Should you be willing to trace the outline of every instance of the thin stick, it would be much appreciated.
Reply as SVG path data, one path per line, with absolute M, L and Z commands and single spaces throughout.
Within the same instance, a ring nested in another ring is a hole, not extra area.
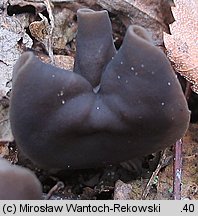
M 142 194 L 141 199 L 144 200 L 145 200 L 153 184 L 155 178 L 163 167 L 167 166 L 167 165 L 169 162 L 171 158 L 169 157 L 167 157 L 167 149 L 163 150 L 165 151 L 162 151 L 161 155 L 162 155 L 159 162 L 157 167 L 150 178 Z
M 64 188 L 64 183 L 60 181 L 58 182 L 57 183 L 54 187 L 51 188 L 51 189 L 48 193 L 45 198 L 45 200 L 49 200 L 53 194 L 59 190 L 60 189 Z
M 174 147 L 174 151 L 175 155 L 173 167 L 174 171 L 173 169 L 174 174 L 173 181 L 173 192 L 174 200 L 180 200 L 181 198 L 181 187 L 182 171 L 182 141 L 181 139 L 177 141 Z
M 173 194 L 174 200 L 180 200 L 181 198 L 181 194 L 182 176 L 182 146 L 183 142 L 181 138 L 180 140 L 177 141 L 174 147 L 174 153 L 175 155 L 173 167 Z M 185 96 L 187 101 L 188 101 L 190 97 L 192 92 L 191 87 L 191 83 L 189 82 L 186 83 Z
M 185 93 L 185 97 L 187 101 L 188 101 L 192 93 L 191 86 L 193 85 L 191 83 L 187 81 L 186 86 Z
M 48 47 L 46 48 L 48 48 L 49 56 L 52 62 L 53 65 L 54 63 L 53 50 L 52 45 L 52 41 L 53 31 L 55 26 L 53 25 L 55 25 L 54 22 L 53 12 L 52 11 L 53 5 L 51 1 L 52 0 L 43 0 L 46 7 L 47 11 L 49 15 L 50 23 L 50 31 L 48 37 L 47 43 Z

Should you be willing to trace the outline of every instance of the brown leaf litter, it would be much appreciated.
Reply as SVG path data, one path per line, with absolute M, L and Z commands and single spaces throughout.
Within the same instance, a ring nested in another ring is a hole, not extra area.
M 170 26 L 171 35 L 164 33 L 164 43 L 167 50 L 167 55 L 174 64 L 176 71 L 178 72 L 193 84 L 192 89 L 194 92 L 198 93 L 198 4 L 197 0 L 175 0 L 175 5 L 172 9 L 173 14 L 175 21 Z

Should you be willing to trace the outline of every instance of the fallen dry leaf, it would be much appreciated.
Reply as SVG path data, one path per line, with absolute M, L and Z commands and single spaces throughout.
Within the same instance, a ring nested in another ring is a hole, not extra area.
M 16 5 L 21 7 L 30 6 L 34 7 L 36 12 L 37 13 L 38 13 L 44 10 L 45 8 L 45 3 L 44 5 L 43 1 L 32 0 L 28 1 L 30 0 L 8 0 L 9 5 L 12 6 L 16 6 Z
M 8 149 L 9 143 L 7 142 L 0 142 L 0 157 L 8 156 L 9 154 L 9 147 Z
M 198 169 L 197 165 L 198 149 L 198 140 L 197 136 L 198 130 L 198 124 L 190 124 L 189 129 L 185 137 L 184 136 L 183 153 L 183 166 L 182 173 L 183 171 L 182 178 L 182 197 L 188 198 L 191 199 L 198 199 Z
M 73 70 L 74 62 L 74 58 L 72 56 L 58 55 L 57 55 L 52 56 L 54 57 L 54 65 L 58 67 L 63 69 L 72 71 Z M 49 57 L 49 56 L 42 54 L 39 53 L 38 56 L 43 62 L 50 64 L 51 62 L 50 58 Z
M 168 24 L 170 24 L 173 20 L 172 14 L 170 10 L 171 0 L 146 0 L 148 1 L 142 0 L 137 1 L 133 0 L 97 0 L 97 4 L 99 4 L 102 8 L 106 9 L 111 12 L 117 14 L 119 14 L 119 17 L 127 28 L 129 24 L 130 25 L 133 24 L 142 26 L 147 29 L 149 33 L 151 33 L 154 44 L 158 46 L 162 46 L 163 44 L 163 32 L 169 32 Z
M 148 0 L 150 1 L 140 0 L 137 1 L 133 0 L 124 0 L 129 3 L 130 3 L 135 7 L 146 14 L 150 17 L 157 21 L 162 25 L 169 23 L 167 24 L 169 24 L 173 22 L 173 19 L 172 14 L 170 10 L 170 7 L 172 4 L 173 6 L 172 1 L 166 0 Z
M 131 184 L 127 184 L 123 182 L 120 180 L 119 180 L 115 183 L 114 196 L 114 200 L 129 200 L 131 198 L 130 195 L 132 192 L 132 188 Z
M 167 50 L 167 54 L 170 59 L 175 65 L 175 69 L 183 76 L 189 81 L 193 84 L 191 89 L 198 94 L 198 0 L 175 0 L 175 7 L 172 7 L 172 12 L 176 22 L 170 25 L 171 36 L 164 32 L 164 40 L 165 46 Z
M 10 126 L 9 118 L 8 107 L 5 108 L 3 104 L 2 103 L 3 99 L 1 100 L 0 101 L 0 143 L 8 142 L 12 142 L 13 141 L 13 137 Z
M 10 17 L 2 13 L 0 16 L 0 73 L 0 142 L 12 142 L 13 138 L 12 133 L 10 127 L 9 116 L 8 111 L 9 101 L 5 102 L 8 98 L 10 93 L 11 87 L 11 83 L 12 73 L 13 67 L 16 61 L 19 57 L 21 52 L 17 43 L 22 39 L 24 45 L 28 47 L 32 47 L 32 41 L 29 36 L 25 33 L 24 26 L 22 25 L 26 25 L 26 21 L 28 17 L 19 15 L 20 16 L 14 16 Z
M 30 38 L 25 32 L 25 31 L 21 22 L 25 20 L 20 15 L 20 19 L 16 16 L 11 17 L 2 15 L 0 13 L 0 51 L 1 49 L 0 56 L 0 72 L 1 70 L 0 77 L 0 98 L 6 95 L 6 93 L 10 91 L 11 87 L 8 83 L 11 79 L 12 78 L 12 74 L 13 66 L 18 58 L 19 58 L 21 51 L 18 46 L 18 42 L 22 39 L 23 39 L 23 43 L 29 47 L 33 46 L 32 45 L 32 42 Z

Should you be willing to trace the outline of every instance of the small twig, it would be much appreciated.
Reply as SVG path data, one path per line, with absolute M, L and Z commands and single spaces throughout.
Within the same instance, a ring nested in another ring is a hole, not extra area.
M 173 194 L 174 200 L 180 200 L 181 198 L 181 187 L 182 171 L 182 141 L 181 139 L 177 141 L 174 147 L 174 151 L 175 155 L 173 169 L 174 174 L 173 183 Z
M 49 200 L 52 196 L 53 194 L 59 190 L 64 188 L 64 183 L 62 181 L 58 181 L 60 182 L 56 182 L 58 183 L 53 187 L 51 189 L 48 193 L 45 198 L 45 200 Z
M 54 22 L 54 18 L 52 10 L 53 6 L 52 2 L 50 1 L 52 0 L 43 0 L 46 7 L 47 11 L 49 15 L 50 23 L 50 28 L 48 38 L 47 45 L 48 43 L 48 48 L 49 56 L 52 62 L 53 65 L 54 63 L 53 50 L 52 45 L 52 41 L 54 26 L 55 26 Z
M 163 152 L 162 150 L 162 155 L 159 162 L 157 167 L 155 171 L 152 174 L 152 175 L 149 180 L 142 194 L 141 199 L 144 200 L 145 200 L 153 184 L 155 178 L 158 174 L 161 169 L 166 166 L 167 166 L 168 162 L 170 161 L 170 157 L 167 157 L 167 152 L 166 154 L 167 149 L 166 148 Z
M 188 101 L 192 93 L 191 86 L 193 85 L 191 83 L 187 81 L 185 91 L 185 97 L 187 101 Z
M 174 147 L 174 151 L 175 157 L 174 159 L 173 170 L 174 175 L 173 180 L 173 196 L 175 200 L 180 200 L 181 198 L 181 194 L 182 176 L 182 143 L 183 145 L 182 139 L 181 139 L 177 141 Z M 191 87 L 191 83 L 187 81 L 186 85 L 185 94 L 186 100 L 188 101 L 190 97 L 192 92 Z

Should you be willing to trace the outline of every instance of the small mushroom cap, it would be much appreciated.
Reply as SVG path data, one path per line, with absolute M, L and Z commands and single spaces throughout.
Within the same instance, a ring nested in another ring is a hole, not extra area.
M 42 197 L 42 192 L 41 185 L 39 181 L 34 174 L 34 173 L 27 169 L 16 165 L 12 165 L 7 161 L 4 159 L 0 158 L 0 200 L 32 200 L 41 199 Z
M 79 20 L 79 28 L 77 38 L 77 53 L 74 71 L 67 71 L 42 62 L 29 52 L 24 53 L 16 64 L 13 74 L 13 85 L 10 109 L 10 118 L 13 134 L 18 145 L 25 155 L 40 166 L 48 169 L 83 168 L 96 167 L 120 162 L 155 152 L 173 144 L 184 135 L 188 127 L 190 116 L 187 104 L 180 85 L 171 66 L 164 53 L 153 45 L 145 29 L 138 26 L 130 26 L 127 31 L 122 46 L 115 54 L 107 12 L 95 12 L 88 10 L 80 10 L 78 14 Z M 101 53 L 97 52 L 101 46 Z

